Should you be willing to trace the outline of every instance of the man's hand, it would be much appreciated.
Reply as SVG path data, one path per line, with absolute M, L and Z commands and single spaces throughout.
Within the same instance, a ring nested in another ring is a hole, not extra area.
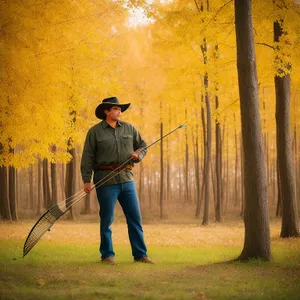
M 134 152 L 132 154 L 132 160 L 134 161 L 138 161 L 139 159 L 139 157 L 138 157 L 143 148 L 139 148 L 141 149 L 138 149 Z
M 85 183 L 84 185 L 84 189 L 85 193 L 89 193 L 91 190 L 92 184 L 90 183 Z

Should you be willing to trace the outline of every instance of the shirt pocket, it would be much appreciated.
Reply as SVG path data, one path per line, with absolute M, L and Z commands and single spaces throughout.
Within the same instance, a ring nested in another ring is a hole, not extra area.
M 126 152 L 129 152 L 130 154 L 134 151 L 133 148 L 133 137 L 134 136 L 126 134 L 128 135 L 123 135 L 121 139 L 122 143 L 122 146 Z
M 107 139 L 107 138 L 105 139 L 98 139 L 97 142 L 97 151 L 100 155 L 104 155 L 106 153 L 110 153 L 110 152 L 115 150 L 115 140 L 111 138 Z

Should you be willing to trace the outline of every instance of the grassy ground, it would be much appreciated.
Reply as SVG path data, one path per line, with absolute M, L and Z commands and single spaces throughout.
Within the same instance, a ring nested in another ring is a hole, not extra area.
M 223 225 L 215 224 L 204 227 L 198 225 L 198 221 L 178 223 L 162 222 L 154 222 L 143 224 L 150 257 L 155 261 L 154 265 L 133 263 L 127 235 L 126 225 L 123 220 L 113 224 L 114 240 L 117 265 L 109 266 L 101 264 L 98 251 L 99 235 L 99 226 L 97 222 L 73 223 L 59 220 L 23 260 L 21 257 L 24 240 L 35 221 L 19 222 L 15 224 L 0 223 L 0 299 L 198 299 L 300 299 L 300 239 L 279 239 L 280 222 L 276 220 L 271 221 L 272 251 L 274 260 L 270 263 L 255 261 L 248 263 L 231 263 L 225 262 L 238 256 L 242 250 L 244 231 L 242 220 L 227 222 Z

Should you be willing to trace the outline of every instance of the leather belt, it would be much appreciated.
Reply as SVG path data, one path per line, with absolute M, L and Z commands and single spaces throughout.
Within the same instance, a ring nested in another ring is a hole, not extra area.
M 118 171 L 125 170 L 132 170 L 132 166 L 130 165 L 123 166 L 122 168 L 119 167 L 122 165 L 115 164 L 113 165 L 104 165 L 95 167 L 94 171 L 105 170 L 112 171 L 118 169 L 117 172 Z M 119 169 L 118 168 L 119 168 L 121 169 Z

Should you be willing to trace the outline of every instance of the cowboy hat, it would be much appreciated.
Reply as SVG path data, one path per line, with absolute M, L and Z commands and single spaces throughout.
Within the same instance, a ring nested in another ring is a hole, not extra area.
M 97 118 L 101 119 L 105 119 L 105 115 L 104 110 L 107 109 L 108 109 L 114 106 L 118 106 L 121 108 L 121 112 L 123 112 L 127 110 L 130 105 L 130 103 L 124 104 L 120 104 L 118 99 L 116 98 L 118 97 L 109 97 L 111 98 L 107 98 L 103 99 L 102 103 L 98 105 L 95 111 L 95 114 Z

